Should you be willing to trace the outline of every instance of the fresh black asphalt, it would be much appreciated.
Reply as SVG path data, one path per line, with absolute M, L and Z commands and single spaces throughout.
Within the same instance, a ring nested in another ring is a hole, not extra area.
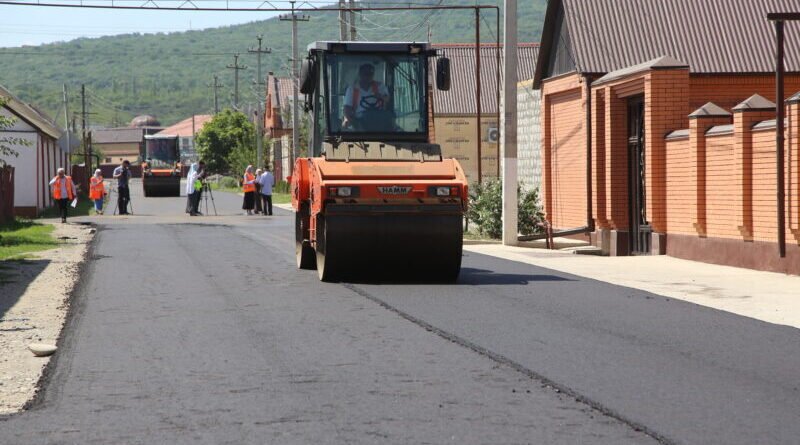
M 793 444 L 800 435 L 800 331 L 528 265 L 465 252 L 463 277 L 454 285 L 401 283 L 319 283 L 314 272 L 294 269 L 291 213 L 280 210 L 271 218 L 240 215 L 238 196 L 216 193 L 216 206 L 224 216 L 191 218 L 182 214 L 182 199 L 134 197 L 135 216 L 97 219 L 99 230 L 72 304 L 71 314 L 39 396 L 28 411 L 0 419 L 0 444 L 245 444 L 456 443 L 605 444 L 648 443 L 719 444 Z

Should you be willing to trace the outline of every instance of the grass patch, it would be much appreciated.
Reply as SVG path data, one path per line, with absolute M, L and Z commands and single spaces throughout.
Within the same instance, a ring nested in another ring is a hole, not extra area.
M 288 193 L 273 193 L 272 197 L 273 203 L 274 204 L 287 204 L 291 203 L 291 195 Z
M 75 209 L 69 206 L 68 211 L 68 217 L 87 216 L 95 214 L 93 202 L 85 195 L 78 195 L 78 203 Z M 45 209 L 40 216 L 42 218 L 59 218 L 60 216 L 58 205 Z
M 31 253 L 56 248 L 59 244 L 57 240 L 53 238 L 52 234 L 55 226 L 39 224 L 32 221 L 24 220 L 18 220 L 11 223 L 0 225 L 0 261 L 24 258 Z
M 209 182 L 210 186 L 213 191 L 217 191 L 233 193 L 239 193 L 242 191 L 240 187 L 235 187 L 225 186 L 224 184 L 220 184 L 213 182 Z

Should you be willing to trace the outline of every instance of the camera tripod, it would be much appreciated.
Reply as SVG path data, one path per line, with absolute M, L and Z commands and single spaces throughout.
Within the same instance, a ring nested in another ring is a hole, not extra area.
M 211 198 L 212 205 L 214 212 L 215 216 L 218 216 L 215 204 L 213 193 L 209 183 L 203 181 L 202 190 L 202 196 L 204 200 L 206 213 L 204 214 L 209 215 L 208 208 L 209 210 L 208 203 L 209 195 Z

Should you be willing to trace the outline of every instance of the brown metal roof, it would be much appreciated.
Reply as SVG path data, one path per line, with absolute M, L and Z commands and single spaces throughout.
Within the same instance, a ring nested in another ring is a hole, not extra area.
M 542 37 L 542 60 L 537 67 L 536 85 L 545 74 L 550 53 L 560 39 L 555 35 L 559 9 L 562 5 L 569 38 L 570 52 L 578 72 L 600 74 L 628 67 L 665 55 L 687 62 L 692 73 L 774 73 L 775 36 L 774 25 L 765 18 L 769 12 L 800 12 L 800 0 L 550 0 Z M 800 23 L 789 22 L 786 27 L 786 71 L 800 72 Z
M 476 103 L 477 99 L 476 90 L 476 57 L 474 44 L 438 44 L 433 47 L 438 49 L 441 56 L 445 56 L 451 59 L 451 89 L 447 91 L 440 91 L 434 87 L 433 92 L 435 114 L 473 115 L 477 113 Z M 481 103 L 482 113 L 488 114 L 497 113 L 497 46 L 493 44 L 483 44 L 481 48 Z M 518 57 L 518 77 L 520 81 L 532 79 L 540 46 L 536 43 L 520 43 Z M 435 61 L 431 62 L 431 73 L 435 68 Z M 500 50 L 502 56 L 502 44 Z

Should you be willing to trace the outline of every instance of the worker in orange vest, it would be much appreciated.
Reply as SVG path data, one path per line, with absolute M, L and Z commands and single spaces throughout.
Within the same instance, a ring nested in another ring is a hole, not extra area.
M 244 194 L 243 208 L 246 212 L 247 215 L 252 215 L 255 204 L 255 191 L 256 189 L 255 184 L 256 178 L 253 172 L 253 165 L 248 165 L 244 174 L 242 186 Z
M 94 175 L 90 180 L 89 198 L 94 202 L 95 210 L 98 215 L 103 215 L 103 210 L 104 198 L 106 195 L 105 187 L 101 169 L 96 169 Z
M 66 223 L 68 206 L 71 201 L 75 200 L 77 195 L 75 187 L 71 177 L 66 175 L 64 168 L 59 168 L 56 175 L 50 182 L 53 199 L 57 202 L 60 212 L 62 223 Z

